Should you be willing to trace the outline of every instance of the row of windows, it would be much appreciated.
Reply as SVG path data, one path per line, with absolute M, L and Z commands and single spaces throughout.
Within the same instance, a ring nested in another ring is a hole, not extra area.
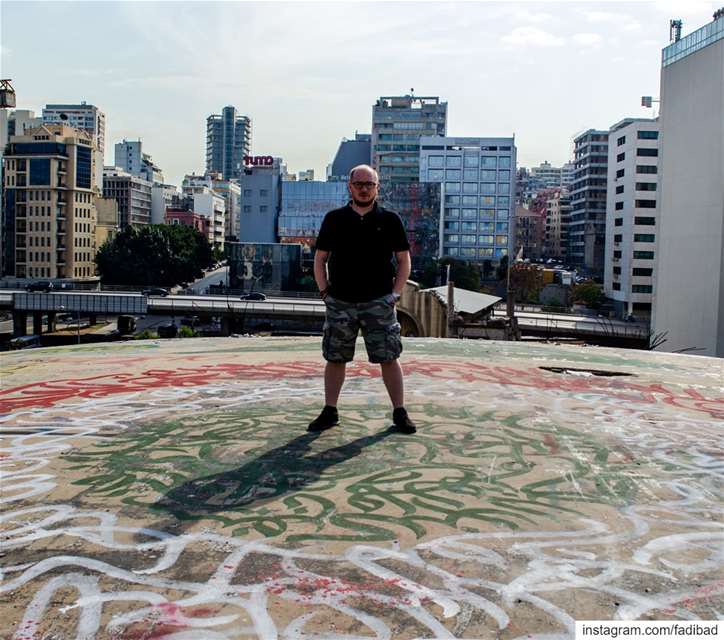
M 655 234 L 634 234 L 634 241 L 637 242 L 655 242 Z
M 500 246 L 507 246 L 508 239 L 508 235 L 481 235 L 465 234 L 461 235 L 457 234 L 445 234 L 444 239 L 445 243 L 454 244 L 462 243 L 468 245 L 480 244 L 481 245 L 490 245 L 494 244 Z
M 639 130 L 637 133 L 637 138 L 641 140 L 654 140 L 658 139 L 659 135 L 658 131 Z M 626 136 L 622 136 L 617 139 L 617 146 L 620 146 L 626 143 Z
M 458 180 L 481 181 L 488 181 L 509 182 L 511 175 L 509 170 L 502 170 L 497 172 L 493 169 L 485 169 L 478 171 L 478 169 L 428 169 L 427 177 L 428 181 Z
M 496 196 L 487 195 L 478 197 L 473 195 L 445 195 L 445 204 L 450 205 L 477 206 L 478 204 L 482 207 L 487 207 L 492 208 L 496 206 Z M 497 196 L 497 208 L 510 207 L 510 196 Z
M 259 208 L 259 213 L 267 213 L 268 211 L 268 206 L 266 205 L 260 205 Z M 243 208 L 243 212 L 246 213 L 252 213 L 252 206 L 250 205 L 244 205 Z
M 479 194 L 493 195 L 500 191 L 503 195 L 510 192 L 510 183 L 502 183 L 497 187 L 495 182 L 485 182 L 481 183 L 475 182 L 463 182 L 461 187 L 461 182 L 444 182 L 446 193 L 455 194 L 463 193 L 470 194 Z
M 471 221 L 479 219 L 484 220 L 490 220 L 496 217 L 500 220 L 504 220 L 508 218 L 510 212 L 506 209 L 497 209 L 497 217 L 495 214 L 496 210 L 492 209 L 470 209 L 464 208 L 462 211 L 462 219 Z M 460 219 L 461 215 L 461 210 L 457 208 L 445 208 L 445 219 L 451 219 L 453 220 Z
M 507 248 L 499 247 L 484 247 L 476 249 L 475 247 L 464 247 L 460 248 L 456 247 L 447 247 L 443 251 L 444 255 L 455 257 L 469 258 L 473 259 L 477 258 L 482 259 L 500 259 L 507 255 Z
M 463 156 L 455 155 L 450 155 L 446 156 L 440 155 L 430 155 L 428 158 L 428 168 L 449 168 L 453 169 L 466 168 L 479 168 L 477 167 L 507 169 L 511 168 L 511 156 L 480 156 L 476 154 Z
M 252 197 L 253 195 L 253 190 L 251 189 L 244 189 L 243 194 L 244 197 Z M 270 192 L 266 189 L 260 189 L 259 192 L 259 196 L 262 197 L 268 197 L 269 193 Z
M 508 222 L 478 222 L 445 222 L 445 231 L 459 232 L 460 231 L 465 232 L 496 233 L 508 233 Z

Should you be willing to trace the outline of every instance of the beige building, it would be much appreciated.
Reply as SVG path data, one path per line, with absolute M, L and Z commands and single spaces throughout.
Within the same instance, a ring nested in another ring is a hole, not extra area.
M 96 238 L 96 247 L 100 248 L 106 240 L 112 240 L 117 234 L 119 230 L 119 207 L 118 203 L 115 199 L 98 197 L 95 202 L 97 213 Z
M 24 131 L 23 135 L 12 136 L 3 159 L 4 171 L 3 262 L 3 275 L 26 278 L 90 280 L 96 278 L 95 264 L 97 211 L 95 205 L 98 189 L 95 178 L 97 155 L 93 140 L 87 133 L 63 124 L 47 124 Z
M 567 256 L 568 228 L 571 207 L 570 202 L 570 198 L 567 191 L 561 190 L 554 193 L 546 202 L 545 236 L 544 247 L 544 256 L 565 260 Z

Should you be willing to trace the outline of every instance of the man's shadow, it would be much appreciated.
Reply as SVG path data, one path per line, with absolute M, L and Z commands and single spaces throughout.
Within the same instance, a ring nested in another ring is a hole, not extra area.
M 256 503 L 275 499 L 287 493 L 300 490 L 319 479 L 323 472 L 331 467 L 360 455 L 364 449 L 398 432 L 393 426 L 386 430 L 373 435 L 362 437 L 345 444 L 308 456 L 312 443 L 322 434 L 318 433 L 306 433 L 281 446 L 271 450 L 237 468 L 200 478 L 190 480 L 169 491 L 151 506 L 155 510 L 165 511 L 181 520 L 195 520 L 218 513 L 249 508 Z

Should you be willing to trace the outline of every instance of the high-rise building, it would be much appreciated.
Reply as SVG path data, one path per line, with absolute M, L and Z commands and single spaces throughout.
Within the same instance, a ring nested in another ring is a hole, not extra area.
M 566 189 L 562 188 L 553 192 L 546 202 L 546 213 L 545 234 L 544 253 L 545 257 L 567 261 L 568 235 L 568 229 L 570 218 L 570 197 Z
M 125 139 L 120 143 L 115 143 L 115 156 L 114 165 L 133 175 L 144 178 L 146 180 L 155 184 L 164 182 L 163 174 L 161 170 L 153 161 L 149 154 L 143 153 L 141 140 L 131 141 Z
M 652 316 L 653 333 L 666 338 L 659 348 L 666 351 L 692 350 L 695 354 L 724 357 L 724 11 L 719 10 L 710 23 L 664 48 L 662 53 L 660 126 L 661 142 L 659 217 L 656 251 L 656 266 Z
M 356 132 L 354 140 L 343 139 L 341 142 L 329 171 L 328 180 L 339 180 L 346 181 L 352 168 L 361 164 L 371 164 L 371 134 L 362 134 Z
M 310 247 L 315 241 L 325 214 L 331 210 L 344 206 L 350 199 L 346 182 L 336 181 L 323 182 L 319 181 L 300 181 L 296 182 L 283 182 L 281 192 L 281 207 L 278 220 L 278 235 L 281 243 L 299 243 Z
M 115 199 L 118 203 L 119 211 L 119 225 L 121 229 L 133 224 L 139 224 L 146 225 L 151 223 L 152 201 L 152 183 L 142 178 L 133 175 L 117 167 L 104 167 L 103 182 L 103 197 Z
M 249 117 L 238 114 L 236 108 L 232 106 L 225 106 L 220 114 L 210 115 L 207 119 L 206 158 L 206 173 L 220 173 L 225 180 L 240 178 L 243 168 L 243 158 L 251 153 L 251 132 L 252 124 Z
M 179 188 L 174 185 L 158 183 L 152 184 L 151 209 L 151 224 L 165 224 L 166 214 L 167 209 L 173 206 L 174 202 L 181 196 Z
M 96 152 L 93 139 L 85 132 L 63 124 L 47 125 L 25 130 L 23 134 L 11 137 L 3 161 L 4 188 L 3 193 L 4 204 L 2 224 L 3 274 L 20 278 L 56 278 L 86 280 L 95 279 L 96 226 L 97 216 L 95 202 L 98 192 L 95 177 Z
M 599 278 L 603 273 L 606 211 L 607 166 L 608 160 L 608 131 L 590 129 L 574 138 L 575 158 L 574 182 L 571 186 L 571 210 L 569 230 L 568 262 L 591 275 Z
M 47 104 L 42 113 L 43 122 L 49 124 L 66 124 L 86 132 L 90 135 L 94 142 L 98 155 L 98 160 L 96 164 L 96 184 L 100 186 L 103 182 L 103 171 L 105 159 L 105 140 L 106 116 L 99 108 L 83 101 L 79 104 Z
M 439 97 L 420 97 L 412 95 L 379 98 L 373 108 L 371 143 L 372 166 L 378 171 L 381 183 L 391 184 L 417 182 L 420 178 L 420 137 L 425 136 L 445 136 L 447 132 L 447 102 L 440 102 Z
M 659 186 L 658 164 L 659 158 L 659 125 L 658 120 L 627 118 L 611 126 L 608 143 L 608 180 L 607 191 L 604 290 L 606 295 L 613 299 L 617 315 L 622 318 L 630 316 L 650 318 L 657 229 Z
M 281 199 L 281 159 L 268 156 L 255 156 L 244 159 L 245 165 L 239 182 L 241 191 L 241 208 L 239 234 L 239 242 L 244 243 L 277 243 L 277 225 Z
M 440 255 L 478 261 L 490 260 L 497 261 L 511 251 L 512 239 L 509 228 L 515 205 L 516 149 L 514 138 L 464 138 L 428 136 L 420 138 L 419 179 L 423 182 L 436 182 L 442 184 L 443 212 L 443 232 Z
M 532 167 L 530 171 L 532 177 L 538 180 L 542 184 L 544 188 L 550 188 L 559 187 L 561 184 L 561 168 L 552 166 L 548 161 L 545 161 L 537 167 Z
M 209 222 L 208 229 L 208 240 L 216 248 L 223 250 L 226 236 L 226 199 L 213 188 L 215 178 L 208 174 L 203 176 L 193 174 L 185 175 L 182 185 L 182 192 L 193 212 L 207 218 Z M 216 183 L 223 183 L 218 174 L 216 174 Z
M 561 168 L 561 177 L 560 186 L 569 190 L 573 182 L 574 178 L 575 168 L 574 163 L 570 162 L 566 162 Z

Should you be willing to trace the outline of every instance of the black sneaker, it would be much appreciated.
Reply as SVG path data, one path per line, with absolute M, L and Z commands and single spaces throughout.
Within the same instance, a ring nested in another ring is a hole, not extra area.
M 409 417 L 406 410 L 402 407 L 393 410 L 393 422 L 397 431 L 407 434 L 412 434 L 416 432 L 416 427 Z
M 339 422 L 337 407 L 326 405 L 318 417 L 308 425 L 308 431 L 313 432 L 318 432 L 326 430 L 338 424 Z

